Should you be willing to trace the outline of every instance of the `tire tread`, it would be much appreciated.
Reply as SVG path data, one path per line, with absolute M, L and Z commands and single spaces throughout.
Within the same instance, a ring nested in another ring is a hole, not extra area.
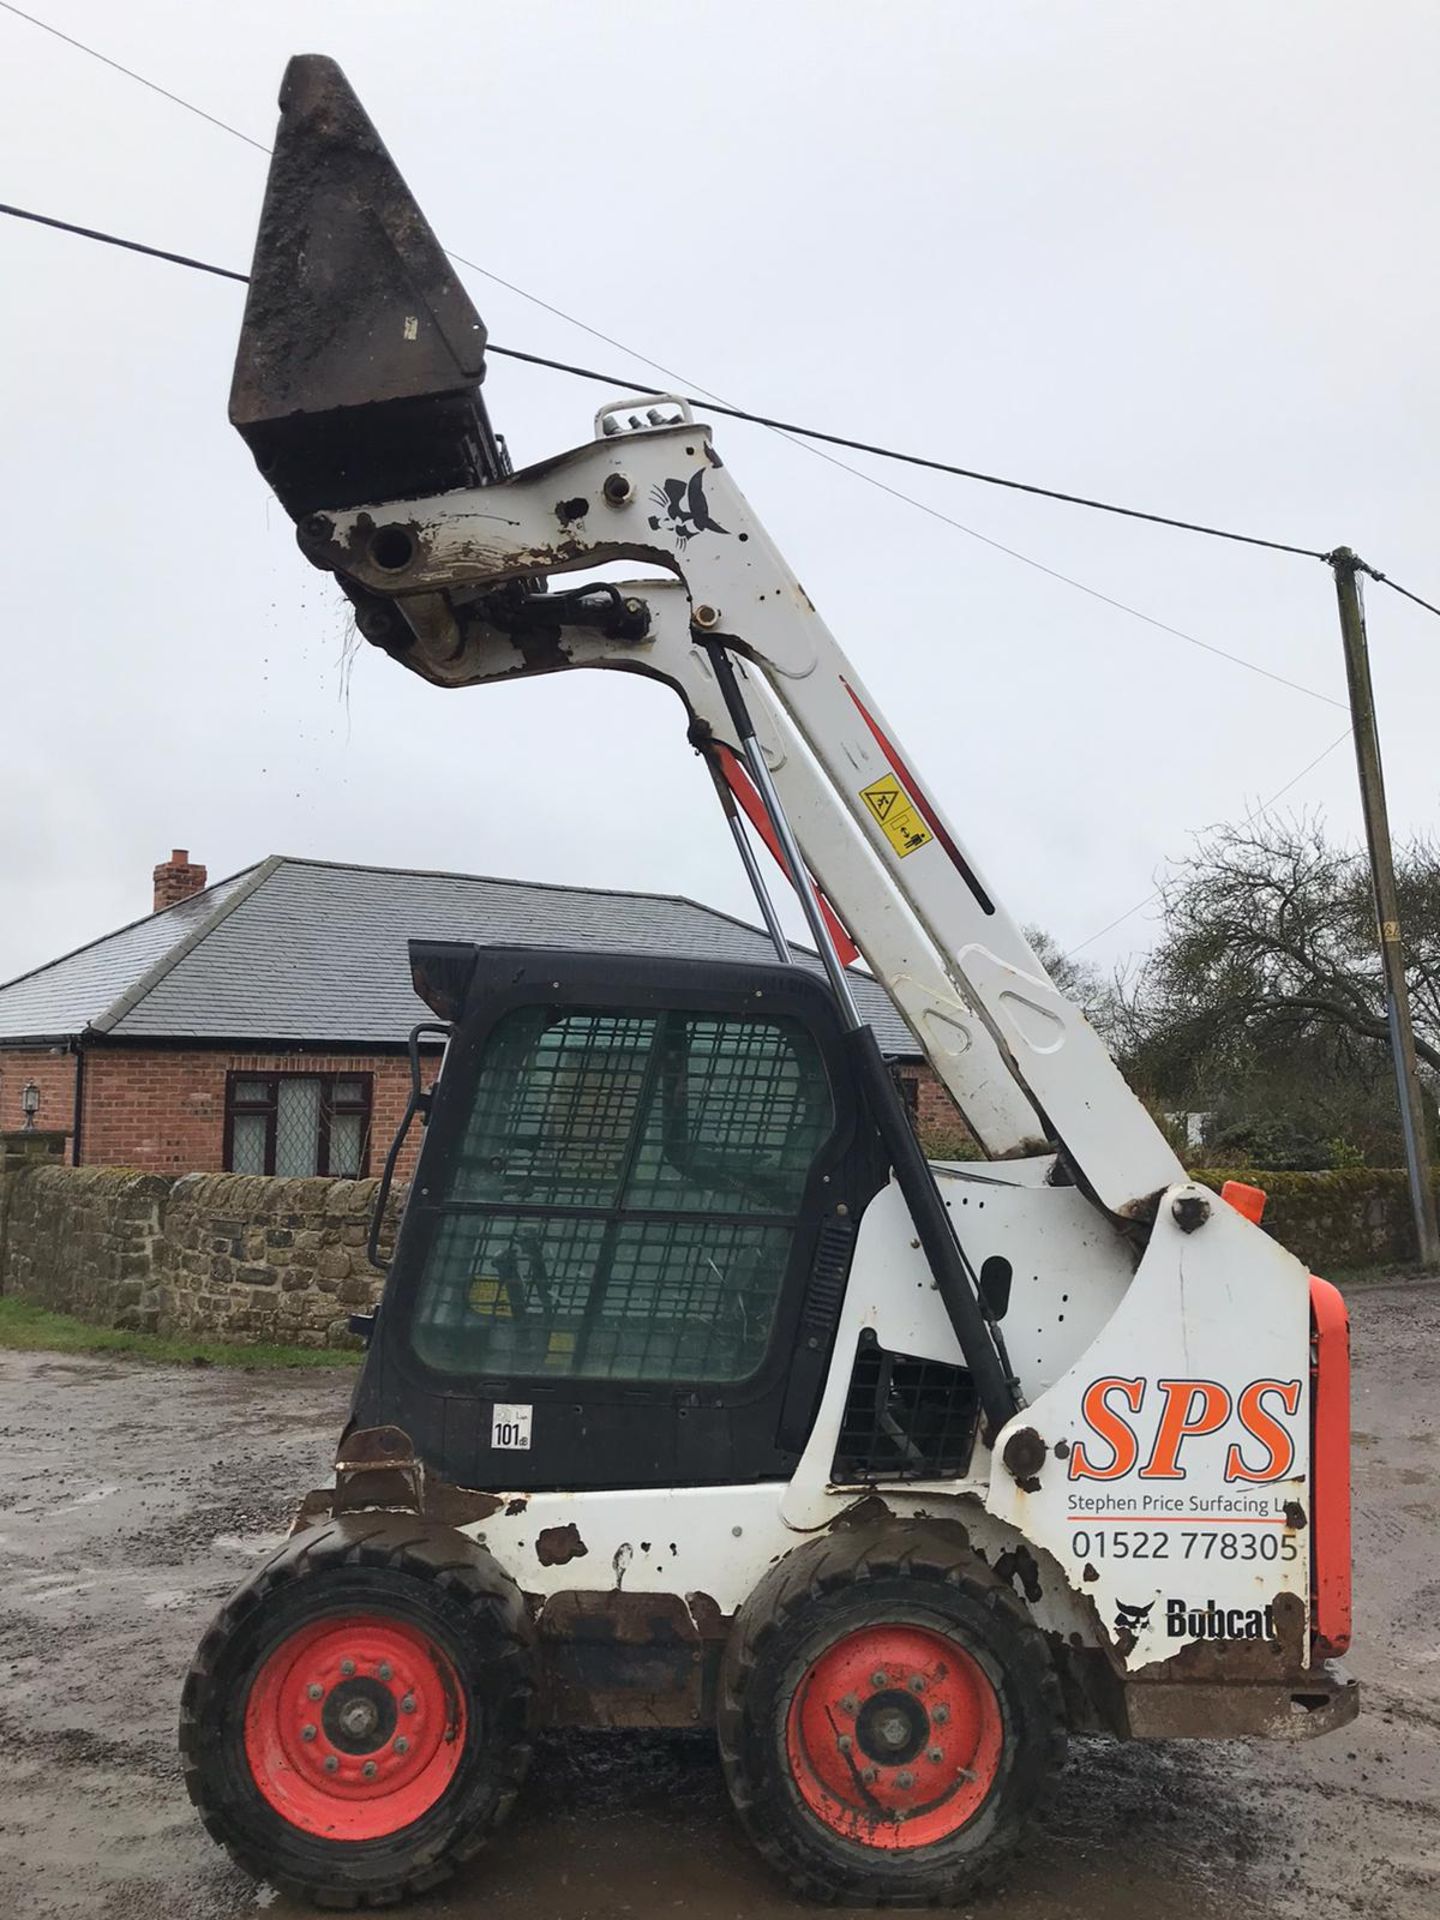
M 479 1852 L 513 1803 L 531 1759 L 530 1727 L 533 1692 L 533 1632 L 518 1588 L 480 1546 L 458 1549 L 463 1536 L 415 1523 L 412 1517 L 377 1511 L 323 1522 L 292 1537 L 228 1598 L 200 1641 L 182 1689 L 179 1742 L 185 1787 L 207 1831 L 248 1875 L 319 1907 L 348 1911 L 389 1906 L 440 1884 Z M 208 1695 L 229 1643 L 255 1610 L 280 1591 L 342 1568 L 399 1571 L 440 1589 L 472 1616 L 490 1657 L 511 1671 L 507 1682 L 524 1732 L 504 1744 L 490 1817 L 457 1824 L 434 1852 L 398 1868 L 392 1880 L 352 1889 L 278 1869 L 275 1861 L 262 1857 L 212 1790 L 211 1761 L 221 1736 Z
M 1003 1621 L 1013 1664 L 1041 1706 L 1035 1786 L 1037 1795 L 1062 1767 L 1068 1750 L 1063 1695 L 1046 1641 L 1019 1598 L 969 1547 L 945 1528 L 928 1528 L 921 1524 L 850 1533 L 838 1531 L 794 1551 L 772 1569 L 738 1613 L 721 1672 L 715 1726 L 723 1771 L 738 1816 L 758 1851 L 801 1897 L 823 1904 L 872 1907 L 948 1906 L 993 1887 L 1023 1835 L 1033 1799 L 1005 1811 L 982 1855 L 927 1887 L 896 1887 L 881 1861 L 873 1868 L 850 1864 L 822 1877 L 788 1844 L 786 1824 L 758 1803 L 745 1758 L 745 1696 L 765 1649 L 786 1626 L 833 1593 L 880 1578 L 899 1576 L 925 1586 L 961 1587 Z

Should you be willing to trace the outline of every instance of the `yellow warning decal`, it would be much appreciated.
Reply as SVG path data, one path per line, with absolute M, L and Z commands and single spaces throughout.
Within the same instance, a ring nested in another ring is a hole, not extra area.
M 902 859 L 934 838 L 895 775 L 887 775 L 861 790 L 860 796 L 868 806 L 897 855 Z
M 499 1277 L 473 1276 L 468 1292 L 468 1303 L 471 1312 L 493 1318 L 513 1318 L 513 1312 L 508 1292 L 504 1282 Z

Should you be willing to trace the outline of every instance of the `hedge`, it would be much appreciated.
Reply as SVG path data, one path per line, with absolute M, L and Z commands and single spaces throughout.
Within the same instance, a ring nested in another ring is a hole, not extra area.
M 1393 1169 L 1350 1168 L 1313 1172 L 1230 1168 L 1194 1170 L 1192 1178 L 1218 1191 L 1228 1179 L 1258 1187 L 1268 1195 L 1262 1226 L 1315 1272 L 1324 1275 L 1348 1269 L 1415 1262 L 1418 1252 L 1405 1172 Z

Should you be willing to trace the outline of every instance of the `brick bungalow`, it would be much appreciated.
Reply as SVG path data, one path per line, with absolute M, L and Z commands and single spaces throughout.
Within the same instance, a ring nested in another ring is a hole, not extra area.
M 127 1166 L 165 1172 L 209 1171 L 350 1176 L 375 1172 L 403 1112 L 408 1092 L 407 1035 L 429 1013 L 411 989 L 407 955 L 409 936 L 652 952 L 763 962 L 774 957 L 767 937 L 756 928 L 685 898 L 543 885 L 471 876 L 358 866 L 274 856 L 211 887 L 204 869 L 179 849 L 154 872 L 154 910 L 149 916 L 0 987 L 0 1131 L 22 1126 L 26 1086 L 38 1090 L 37 1128 L 66 1134 L 72 1164 Z M 868 976 L 855 975 L 856 997 L 902 1081 L 922 1134 L 955 1134 L 960 1123 L 888 998 Z M 798 962 L 815 967 L 815 956 L 796 948 Z

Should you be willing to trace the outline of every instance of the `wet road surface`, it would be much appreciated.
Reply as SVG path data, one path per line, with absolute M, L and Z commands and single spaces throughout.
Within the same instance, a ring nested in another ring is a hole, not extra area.
M 185 1796 L 173 1747 L 179 1687 L 195 1642 L 217 1603 L 284 1531 L 293 1497 L 325 1479 L 349 1388 L 348 1377 L 149 1367 L 138 1363 L 0 1352 L 0 1914 L 7 1920 L 233 1920 L 259 1912 L 285 1920 L 299 1910 L 237 1873 L 201 1831 Z M 1357 1645 L 1349 1663 L 1366 1689 L 1362 1719 L 1334 1736 L 1292 1748 L 1251 1743 L 1074 1743 L 1069 1767 L 1004 1889 L 967 1910 L 980 1920 L 1264 1920 L 1434 1920 L 1440 1913 L 1440 1444 L 1435 1385 L 1440 1366 L 1440 1281 L 1360 1286 L 1349 1295 L 1354 1319 Z M 705 1737 L 569 1736 L 544 1743 L 512 1822 L 460 1881 L 407 1911 L 450 1920 L 597 1920 L 662 1913 L 683 1920 L 761 1920 L 808 1911 L 779 1888 L 737 1832 Z

